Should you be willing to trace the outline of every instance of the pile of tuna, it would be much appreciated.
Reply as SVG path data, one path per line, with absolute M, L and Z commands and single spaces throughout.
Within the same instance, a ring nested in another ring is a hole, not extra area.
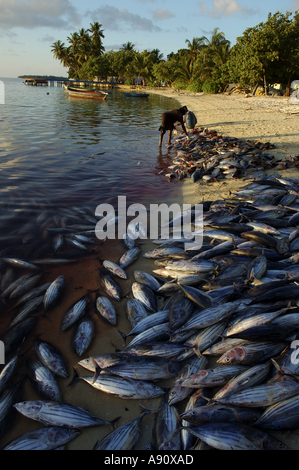
M 248 450 L 288 449 L 288 435 L 278 438 L 272 431 L 291 431 L 299 428 L 299 366 L 296 351 L 299 326 L 299 180 L 274 175 L 261 179 L 256 179 L 225 201 L 204 201 L 203 206 L 203 246 L 185 250 L 184 239 L 157 239 L 153 250 L 142 252 L 142 245 L 129 238 L 125 240 L 124 253 L 117 264 L 107 258 L 101 265 L 101 292 L 97 293 L 94 308 L 114 328 L 119 327 L 115 309 L 123 294 L 121 284 L 128 277 L 125 269 L 142 256 L 154 260 L 152 273 L 134 270 L 130 296 L 126 300 L 126 311 L 131 330 L 126 334 L 119 331 L 124 346 L 113 354 L 99 350 L 99 355 L 89 356 L 88 349 L 94 340 L 92 321 L 86 313 L 86 306 L 92 301 L 88 293 L 66 311 L 61 313 L 61 330 L 74 328 L 74 346 L 79 359 L 74 382 L 84 381 L 87 385 L 115 397 L 140 402 L 161 397 L 159 407 L 143 408 L 138 418 L 119 427 L 117 417 L 111 421 L 104 420 L 73 404 L 64 402 L 55 377 L 67 377 L 65 362 L 56 346 L 36 338 L 32 344 L 36 358 L 26 358 L 27 374 L 40 396 L 40 400 L 22 401 L 22 381 L 15 382 L 15 372 L 18 366 L 20 347 L 41 316 L 58 304 L 65 291 L 65 278 L 62 274 L 49 283 L 41 285 L 41 265 L 50 263 L 51 259 L 38 257 L 31 261 L 8 256 L 8 248 L 1 260 L 3 315 L 11 301 L 16 310 L 11 322 L 1 336 L 8 360 L 0 375 L 0 429 L 2 437 L 11 423 L 11 412 L 15 411 L 44 426 L 24 434 L 5 445 L 3 449 L 60 449 L 80 434 L 85 427 L 107 425 L 112 428 L 105 437 L 90 447 L 99 450 L 130 450 L 139 443 L 144 417 L 155 412 L 154 443 L 149 435 L 152 450 L 196 450 L 206 448 Z M 87 231 L 76 239 L 74 226 L 66 224 L 62 229 L 48 228 L 56 244 L 58 232 L 61 244 L 67 239 L 87 246 L 96 242 Z M 62 264 L 75 259 L 67 252 L 52 257 L 52 263 Z M 82 369 L 89 371 L 89 375 L 80 375 Z
M 189 133 L 188 137 L 181 135 L 170 145 L 166 144 L 169 150 L 173 155 L 173 162 L 166 170 L 161 172 L 169 179 L 191 177 L 193 181 L 212 183 L 231 178 L 242 178 L 253 175 L 258 172 L 260 173 L 270 169 L 284 170 L 298 164 L 298 157 L 288 157 L 283 161 L 277 161 L 273 155 L 267 151 L 275 148 L 274 144 L 270 144 L 269 142 L 263 143 L 259 141 L 243 140 L 228 136 L 220 135 L 216 131 L 202 128 L 197 128 Z

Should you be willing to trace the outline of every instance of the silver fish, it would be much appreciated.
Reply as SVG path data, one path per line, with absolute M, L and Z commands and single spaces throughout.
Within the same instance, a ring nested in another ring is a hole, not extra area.
M 27 318 L 31 313 L 36 311 L 40 306 L 41 308 L 43 304 L 44 296 L 42 295 L 28 301 L 13 317 L 9 325 L 9 328 L 15 327 L 18 324 Z
M 35 288 L 31 290 L 19 298 L 15 304 L 14 303 L 14 308 L 23 304 L 27 302 L 35 297 L 37 297 L 45 293 L 48 288 L 51 284 L 51 282 L 47 282 L 49 283 L 46 283 L 41 286 Z
M 0 376 L 0 395 L 2 394 L 7 387 L 8 384 L 11 380 L 17 368 L 19 359 L 19 352 L 17 352 L 5 365 L 1 371 Z
M 107 353 L 105 354 L 88 357 L 79 361 L 78 364 L 82 367 L 92 372 L 96 372 L 97 367 L 101 369 L 105 369 L 110 367 L 113 365 L 121 363 L 126 361 L 127 357 L 124 353 Z
M 219 338 L 223 333 L 226 326 L 226 321 L 221 321 L 223 322 L 218 322 L 206 328 L 200 330 L 190 336 L 184 343 L 184 345 L 192 347 L 194 351 L 197 355 L 201 355 L 202 351 L 213 345 Z M 191 330 L 186 330 L 191 332 L 195 329 Z M 179 356 L 177 360 L 180 360 Z
M 13 418 L 13 404 L 20 399 L 22 390 L 21 391 L 22 384 L 22 380 L 14 385 L 8 386 L 6 390 L 1 394 L 0 399 L 0 436 L 4 435 Z
M 133 335 L 137 335 L 153 327 L 164 323 L 169 322 L 169 310 L 162 310 L 148 315 L 141 320 L 137 322 L 135 326 L 131 329 L 127 335 L 124 335 L 127 337 Z
M 29 377 L 33 385 L 37 390 L 40 395 L 45 399 L 50 400 L 61 401 L 62 398 L 60 390 L 53 373 L 45 366 L 39 361 L 27 358 L 27 368 Z
M 99 296 L 96 301 L 96 308 L 97 310 L 102 316 L 104 318 L 110 323 L 115 326 L 117 322 L 117 317 L 115 308 L 111 301 L 107 297 L 103 296 Z
M 214 271 L 216 267 L 216 263 L 213 262 L 208 260 L 198 260 L 192 261 L 182 260 L 178 260 L 180 261 L 175 261 L 170 264 L 169 264 L 164 268 L 168 271 L 178 271 L 186 273 L 199 274 L 201 274 L 210 273 Z
M 153 292 L 157 292 L 158 290 L 161 286 L 159 282 L 151 275 L 147 273 L 144 271 L 139 270 L 135 270 L 134 272 L 133 270 L 133 276 L 136 282 L 143 284 L 144 284 L 150 288 Z
M 56 375 L 60 377 L 67 378 L 69 374 L 68 374 L 65 362 L 59 350 L 49 342 L 41 340 L 37 338 L 32 342 L 32 347 L 39 360 Z
M 111 422 L 98 418 L 89 412 L 82 408 L 68 403 L 43 400 L 38 400 L 34 401 L 26 401 L 17 403 L 13 406 L 18 412 L 25 416 L 46 426 L 60 426 L 74 429 L 79 429 L 92 426 L 105 425 L 113 426 L 113 422 Z
M 80 377 L 80 379 L 84 381 L 96 389 L 114 396 L 124 399 L 149 399 L 158 397 L 164 394 L 165 392 L 162 388 L 150 381 L 138 380 L 117 376 L 114 374 L 107 373 L 103 374 L 100 374 L 95 382 L 93 376 L 89 377 Z
M 159 380 L 168 379 L 175 376 L 181 368 L 181 364 L 178 362 L 159 357 L 144 357 L 132 356 L 122 363 L 110 367 L 108 371 L 121 377 L 139 380 L 146 380 L 155 382 Z
M 149 312 L 145 307 L 139 300 L 132 298 L 128 298 L 125 308 L 128 319 L 133 329 L 141 320 L 142 320 L 148 317 L 149 316 Z
M 23 269 L 35 270 L 39 270 L 40 268 L 37 266 L 33 264 L 26 261 L 21 260 L 16 258 L 2 258 L 3 261 L 13 267 Z
M 150 412 L 149 410 L 145 410 L 140 416 L 133 420 L 119 427 L 110 433 L 101 440 L 96 443 L 93 450 L 100 450 L 113 451 L 117 450 L 121 451 L 128 450 L 132 450 L 139 439 L 141 434 L 141 426 L 144 416 Z
M 227 302 L 226 304 L 217 305 L 216 307 L 210 307 L 193 314 L 191 318 L 185 324 L 180 327 L 179 331 L 184 331 L 190 329 L 202 329 L 217 323 L 226 319 L 234 313 L 238 309 L 240 305 L 240 301 Z
M 146 285 L 135 282 L 133 282 L 132 287 L 132 291 L 134 298 L 135 298 L 141 302 L 150 312 L 156 312 L 157 310 L 157 302 L 155 296 L 155 295 L 152 290 L 148 287 Z
M 166 394 L 159 409 L 157 413 L 156 436 L 157 446 L 158 450 L 169 450 L 167 451 L 181 450 L 181 439 L 180 432 L 176 432 L 180 429 L 180 419 L 177 411 L 175 407 L 168 404 L 168 395 Z
M 287 346 L 287 342 L 279 342 L 275 343 L 265 341 L 263 342 L 249 342 L 242 346 L 237 347 L 233 348 L 222 355 L 217 361 L 218 364 L 237 364 L 252 365 L 258 362 L 265 362 L 271 358 L 276 356 L 281 353 L 283 349 Z
M 52 426 L 54 427 L 48 427 L 26 432 L 9 443 L 1 450 L 54 450 L 66 444 L 74 439 L 80 435 L 80 430 L 67 428 L 58 427 Z
M 90 345 L 95 333 L 94 322 L 92 317 L 89 316 L 81 319 L 78 323 L 75 330 L 74 334 L 73 343 L 74 349 L 76 353 L 79 357 L 83 355 L 86 351 Z
M 109 275 L 105 275 L 102 279 L 104 287 L 105 290 L 108 295 L 118 301 L 122 300 L 121 299 L 121 289 L 117 282 L 112 279 Z
M 298 425 L 299 421 L 298 417 L 299 401 L 299 394 L 297 394 L 290 398 L 281 401 L 266 408 L 264 412 L 255 424 L 259 428 L 263 428 L 275 430 L 291 430 L 298 429 Z
M 257 326 L 264 325 L 270 322 L 281 315 L 283 315 L 289 308 L 285 308 L 272 312 L 268 312 L 257 315 L 253 315 L 252 317 L 246 318 L 243 321 L 242 319 L 234 323 L 228 327 L 226 334 L 227 337 L 238 334 L 243 331 Z
M 150 327 L 135 336 L 126 347 L 123 348 L 122 351 L 125 352 L 127 348 L 133 348 L 131 347 L 145 342 L 158 341 L 168 339 L 171 333 L 170 326 L 170 322 L 163 322 L 163 323 L 156 325 Z
M 158 248 L 149 251 L 143 254 L 144 258 L 149 258 L 156 259 L 171 256 L 178 253 L 182 251 L 182 248 L 181 248 L 174 246 L 169 246 L 171 247 L 166 247 Z
M 214 387 L 224 385 L 232 378 L 238 374 L 248 370 L 248 367 L 240 365 L 235 366 L 220 366 L 210 369 L 204 369 L 197 372 L 188 377 L 182 384 L 183 387 L 199 388 L 208 387 Z
M 38 282 L 41 278 L 43 274 L 37 274 L 30 277 L 24 282 L 17 286 L 11 293 L 9 297 L 10 299 L 14 299 L 23 295 L 30 289 L 36 286 Z
M 265 384 L 259 384 L 241 391 L 222 398 L 218 398 L 217 402 L 222 404 L 239 406 L 254 407 L 267 407 L 298 394 L 299 392 L 299 382 L 291 377 L 287 376 L 278 377 L 274 380 L 270 381 Z
M 164 341 L 153 341 L 155 342 L 143 343 L 138 344 L 135 346 L 127 347 L 125 351 L 126 355 L 133 356 L 160 357 L 168 359 L 173 359 L 181 353 L 187 349 L 184 345 L 177 343 Z
M 123 269 L 122 267 L 121 267 L 117 264 L 109 260 L 104 260 L 103 262 L 103 266 L 109 271 L 113 274 L 122 279 L 127 279 L 127 275 Z
M 253 427 L 241 424 L 231 423 L 210 423 L 200 426 L 183 428 L 185 429 L 193 434 L 207 444 L 214 448 L 221 450 L 289 450 L 289 448 L 280 441 L 274 437 Z
M 270 361 L 264 364 L 259 364 L 250 368 L 244 372 L 234 377 L 221 389 L 214 395 L 213 399 L 216 400 L 224 398 L 247 389 L 256 385 L 263 382 L 269 373 L 271 369 L 272 365 Z
M 35 275 L 31 272 L 30 272 L 18 278 L 9 284 L 6 288 L 1 294 L 1 298 L 5 299 L 5 298 L 10 296 L 13 291 L 18 287 L 23 284 L 34 276 Z
M 86 295 L 71 306 L 64 315 L 61 324 L 61 331 L 64 331 L 69 328 L 79 319 L 83 316 L 86 310 L 86 308 L 89 302 L 89 298 L 88 295 Z
M 173 405 L 183 400 L 189 396 L 194 391 L 183 386 L 183 382 L 188 378 L 199 370 L 203 369 L 208 365 L 208 360 L 203 357 L 198 357 L 196 356 L 193 358 L 184 365 L 178 373 L 173 382 L 168 393 L 168 404 Z
M 62 296 L 64 292 L 66 285 L 66 280 L 64 275 L 60 275 L 52 282 L 46 291 L 44 297 L 44 311 L 45 313 L 50 309 L 56 306 L 56 305 Z
M 197 288 L 196 288 L 192 286 L 182 285 L 179 281 L 179 285 L 180 285 L 182 290 L 186 296 L 187 297 L 192 300 L 195 304 L 205 309 L 206 308 L 212 307 L 217 305 L 217 302 L 211 297 L 206 293 Z
M 141 251 L 142 250 L 138 247 L 133 247 L 135 248 L 130 249 L 124 253 L 121 257 L 119 261 L 119 264 L 121 268 L 124 268 L 128 266 L 134 262 L 138 257 Z

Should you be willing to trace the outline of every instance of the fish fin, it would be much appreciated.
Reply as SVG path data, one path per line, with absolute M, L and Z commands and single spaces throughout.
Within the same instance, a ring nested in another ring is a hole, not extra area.
M 123 341 L 123 346 L 125 346 L 126 339 L 126 335 L 116 328 L 116 330 L 119 334 L 121 337 Z
M 111 424 L 112 429 L 114 430 L 116 429 L 116 425 L 119 420 L 120 420 L 121 416 L 118 417 L 114 419 L 110 422 Z
M 94 375 L 92 384 L 94 384 L 101 373 L 102 369 L 100 368 L 98 364 L 95 360 L 96 359 L 92 358 L 93 364 L 94 362 L 95 369 L 95 373 Z
M 153 409 L 155 410 L 149 409 L 147 408 L 140 403 L 139 402 L 139 406 L 141 410 L 142 414 L 143 414 L 156 413 L 160 410 L 158 409 Z
M 78 380 L 79 378 L 77 371 L 75 367 L 73 367 L 74 371 L 73 377 L 71 381 L 67 386 L 69 387 L 70 386 Z

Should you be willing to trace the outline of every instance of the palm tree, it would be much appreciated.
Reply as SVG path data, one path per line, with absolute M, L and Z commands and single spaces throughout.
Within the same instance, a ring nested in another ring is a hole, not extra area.
M 102 25 L 98 22 L 94 22 L 93 25 L 91 22 L 90 27 L 87 31 L 91 33 L 92 33 L 92 39 L 91 43 L 92 51 L 94 55 L 102 55 L 105 50 L 105 49 L 102 43 L 102 38 L 104 38 L 103 30 L 101 29 Z
M 230 55 L 231 48 L 230 47 L 230 41 L 226 39 L 223 32 L 218 32 L 219 28 L 215 28 L 212 36 L 210 40 L 206 39 L 206 44 L 204 50 L 208 60 L 205 65 L 206 74 L 210 75 L 216 70 L 217 70 L 226 63 Z
M 125 43 L 124 43 L 120 49 L 120 50 L 124 50 L 126 52 L 133 51 L 135 46 L 133 43 L 129 42 Z
M 198 60 L 193 60 L 191 56 L 187 57 L 183 56 L 177 64 L 176 69 L 174 75 L 175 79 L 186 83 L 191 84 L 195 79 L 200 78 L 203 73 L 204 69 L 203 63 Z
M 192 60 L 196 60 L 197 59 L 199 54 L 202 54 L 202 52 L 205 46 L 207 39 L 205 36 L 200 37 L 202 38 L 198 38 L 196 37 L 191 40 L 193 41 L 186 39 L 186 41 L 189 51 L 190 56 Z

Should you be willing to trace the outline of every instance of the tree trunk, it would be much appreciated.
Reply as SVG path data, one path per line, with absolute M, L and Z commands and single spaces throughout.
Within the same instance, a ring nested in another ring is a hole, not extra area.
M 253 90 L 253 94 L 254 96 L 256 92 L 260 82 L 258 80 Z
M 266 77 L 264 74 L 264 87 L 265 95 L 269 94 L 267 92 L 267 88 Z

